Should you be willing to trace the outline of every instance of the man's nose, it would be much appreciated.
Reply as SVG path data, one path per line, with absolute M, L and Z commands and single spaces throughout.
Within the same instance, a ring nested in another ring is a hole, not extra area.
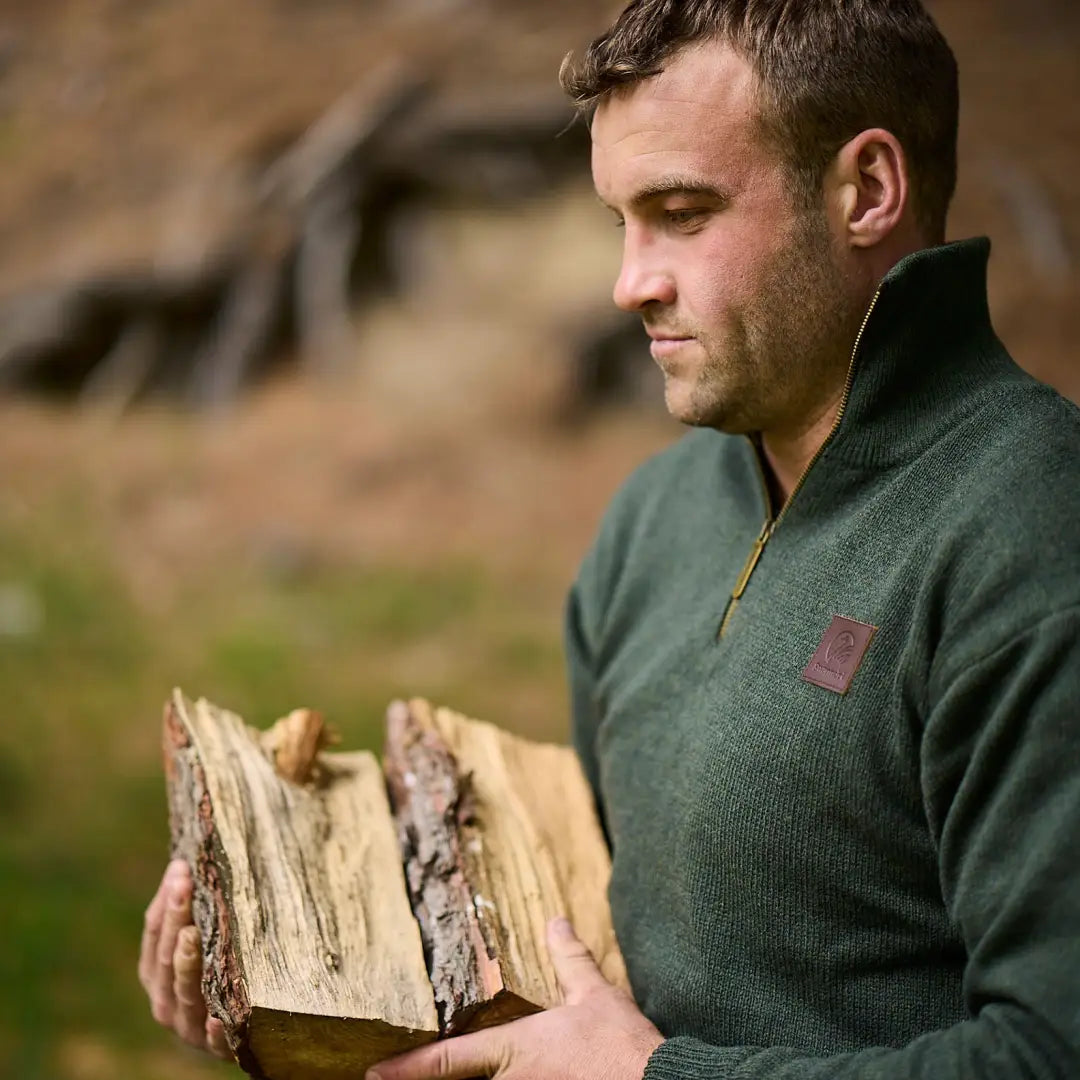
M 676 290 L 673 276 L 657 261 L 655 252 L 650 245 L 644 245 L 628 235 L 625 241 L 621 269 L 613 291 L 613 300 L 617 307 L 628 312 L 639 312 L 651 304 L 669 306 L 675 302 Z

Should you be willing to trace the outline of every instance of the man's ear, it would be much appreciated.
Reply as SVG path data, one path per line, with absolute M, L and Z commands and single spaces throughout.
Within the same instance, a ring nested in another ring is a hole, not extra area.
M 910 186 L 907 159 L 897 138 L 885 129 L 870 129 L 861 133 L 842 147 L 829 170 L 827 184 L 832 190 L 831 203 L 840 217 L 838 225 L 849 247 L 866 249 L 876 246 L 892 234 L 910 215 Z

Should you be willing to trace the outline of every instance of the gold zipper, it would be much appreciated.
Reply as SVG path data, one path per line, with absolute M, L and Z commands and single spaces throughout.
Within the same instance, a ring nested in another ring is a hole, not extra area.
M 767 545 L 805 481 L 808 474 L 820 458 L 838 430 L 847 405 L 854 377 L 855 363 L 860 345 L 870 319 L 882 292 L 880 285 L 868 308 L 854 343 L 843 391 L 836 417 L 829 433 L 810 460 L 775 518 L 771 516 L 771 499 L 756 445 L 752 444 L 767 508 L 767 517 L 759 536 L 754 542 L 747 560 L 726 606 L 717 637 L 724 638 L 732 618 Z

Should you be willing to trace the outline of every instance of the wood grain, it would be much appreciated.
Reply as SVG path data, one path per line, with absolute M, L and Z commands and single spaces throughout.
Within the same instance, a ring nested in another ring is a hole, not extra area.
M 405 857 L 407 882 L 424 939 L 441 1026 L 448 1033 L 473 1030 L 557 1005 L 562 998 L 545 943 L 545 923 L 554 916 L 568 916 L 609 980 L 626 986 L 626 974 L 610 921 L 606 890 L 611 868 L 607 848 L 595 814 L 591 792 L 571 748 L 529 742 L 488 724 L 415 700 L 389 709 L 384 766 Z
M 379 765 L 370 753 L 321 755 L 316 782 L 301 785 L 278 777 L 257 733 L 234 715 L 202 701 L 192 704 L 177 691 L 165 709 L 165 750 L 174 851 L 192 864 L 195 880 L 194 913 L 205 945 L 204 989 L 210 1011 L 224 1022 L 231 1047 L 245 1071 L 272 1080 L 338 1080 L 361 1075 L 367 1066 L 436 1037 L 438 1025 L 419 934 L 405 891 L 401 860 Z
M 239 717 L 203 701 L 192 704 L 177 690 L 165 708 L 164 743 L 174 853 L 188 860 L 194 875 L 193 913 L 204 944 L 204 994 L 210 1012 L 222 1020 L 237 1061 L 251 1075 L 269 1080 L 347 1080 L 380 1061 L 431 1040 L 508 1021 L 559 1004 L 562 996 L 545 941 L 548 920 L 567 915 L 611 982 L 627 985 L 605 898 L 611 864 L 587 783 L 572 749 L 532 742 L 420 700 L 390 707 L 383 769 L 368 753 L 325 753 L 330 736 L 319 713 L 298 709 L 265 733 L 247 727 Z

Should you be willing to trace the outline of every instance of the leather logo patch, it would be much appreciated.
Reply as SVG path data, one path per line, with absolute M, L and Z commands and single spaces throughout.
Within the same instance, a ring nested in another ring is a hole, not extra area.
M 817 649 L 801 676 L 803 680 L 841 695 L 846 694 L 876 631 L 877 627 L 840 616 L 834 616 Z

